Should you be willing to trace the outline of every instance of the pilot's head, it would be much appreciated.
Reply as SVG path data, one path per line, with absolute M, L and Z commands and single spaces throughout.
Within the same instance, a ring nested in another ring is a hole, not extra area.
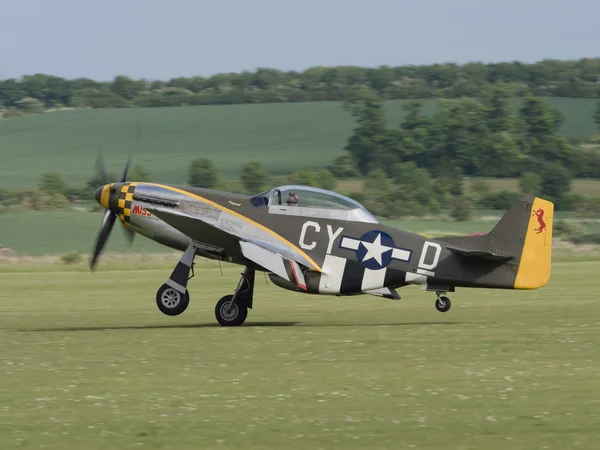
M 297 204 L 298 204 L 299 200 L 299 198 L 296 192 L 294 191 L 292 191 L 289 195 L 286 202 L 288 205 Z

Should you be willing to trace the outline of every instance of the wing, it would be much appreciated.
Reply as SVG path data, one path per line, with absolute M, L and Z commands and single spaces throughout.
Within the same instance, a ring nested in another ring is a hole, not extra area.
M 288 281 L 294 283 L 304 290 L 307 290 L 304 274 L 304 270 L 298 262 L 268 249 L 255 243 L 246 241 L 241 241 L 240 246 L 245 257 L 253 262 Z
M 192 216 L 184 212 L 168 209 L 158 206 L 147 206 L 146 209 L 171 226 L 187 236 L 194 241 L 231 250 L 235 248 L 245 258 L 251 261 L 260 267 L 298 285 L 303 290 L 307 290 L 304 274 L 308 267 L 303 258 L 297 252 L 283 244 L 275 243 L 254 237 L 237 235 L 231 232 L 223 230 L 217 226 L 207 223 L 198 217 Z
M 144 206 L 144 208 L 175 229 L 191 239 L 197 247 L 210 253 L 219 255 L 226 254 L 236 257 L 242 257 L 239 248 L 239 238 L 212 225 L 204 221 L 180 211 L 169 209 L 167 207 L 151 205 L 153 206 Z

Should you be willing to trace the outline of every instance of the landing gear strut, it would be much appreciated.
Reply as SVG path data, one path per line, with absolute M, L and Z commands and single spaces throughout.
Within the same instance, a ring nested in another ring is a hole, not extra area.
M 189 304 L 189 293 L 187 289 L 187 283 L 194 275 L 194 261 L 196 249 L 193 245 L 189 245 L 167 281 L 157 292 L 156 301 L 159 310 L 166 315 L 175 316 L 184 312 Z M 215 315 L 218 322 L 223 326 L 238 326 L 243 324 L 247 317 L 249 308 L 252 309 L 255 274 L 256 270 L 246 267 L 242 274 L 238 285 L 233 294 L 222 297 L 215 306 Z
M 253 293 L 255 273 L 254 269 L 246 267 L 243 273 L 236 289 L 233 295 L 227 295 L 221 298 L 217 303 L 215 307 L 215 315 L 218 322 L 223 326 L 239 326 L 243 324 L 247 317 L 248 312 L 248 308 L 252 308 Z
M 187 289 L 187 283 L 194 275 L 193 268 L 196 248 L 190 244 L 187 248 L 172 273 L 168 281 L 160 287 L 156 295 L 156 301 L 158 309 L 165 315 L 174 316 L 181 314 L 186 310 L 189 304 L 189 293 Z M 191 269 L 192 276 L 189 275 Z
M 436 292 L 437 298 L 435 305 L 436 309 L 441 312 L 446 312 L 450 310 L 451 306 L 451 302 L 449 298 L 440 294 L 445 294 L 445 292 Z

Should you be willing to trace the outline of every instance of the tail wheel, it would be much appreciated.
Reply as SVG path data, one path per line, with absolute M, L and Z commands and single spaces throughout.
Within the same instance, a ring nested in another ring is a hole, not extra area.
M 170 316 L 175 316 L 184 312 L 187 308 L 189 304 L 189 291 L 186 290 L 185 294 L 183 294 L 167 284 L 163 284 L 156 294 L 156 301 L 158 309 L 164 314 Z
M 233 295 L 226 295 L 218 301 L 215 307 L 215 316 L 220 325 L 225 326 L 239 326 L 243 324 L 247 317 L 248 309 L 244 302 L 237 301 L 230 305 Z

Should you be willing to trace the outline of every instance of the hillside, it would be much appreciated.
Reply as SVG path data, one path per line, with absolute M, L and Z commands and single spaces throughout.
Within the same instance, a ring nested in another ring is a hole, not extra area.
M 300 103 L 162 108 L 80 110 L 63 111 L 0 121 L 0 188 L 9 189 L 36 185 L 41 173 L 52 171 L 61 173 L 71 185 L 80 185 L 92 175 L 97 150 L 102 148 L 108 170 L 115 175 L 119 173 L 125 161 L 128 150 L 134 145 L 134 123 L 139 120 L 143 130 L 143 138 L 140 150 L 136 153 L 134 162 L 143 164 L 150 172 L 155 181 L 186 184 L 188 162 L 195 157 L 208 156 L 213 159 L 225 177 L 237 177 L 242 163 L 258 159 L 274 174 L 290 173 L 302 167 L 321 168 L 340 154 L 353 125 L 352 119 L 339 102 L 322 102 L 317 103 Z M 566 137 L 582 137 L 595 132 L 592 114 L 596 99 L 581 99 L 549 98 L 550 102 L 566 116 L 562 132 Z M 386 103 L 390 123 L 398 123 L 403 116 L 402 99 Z M 434 107 L 433 99 L 424 102 L 426 112 L 431 113 Z

